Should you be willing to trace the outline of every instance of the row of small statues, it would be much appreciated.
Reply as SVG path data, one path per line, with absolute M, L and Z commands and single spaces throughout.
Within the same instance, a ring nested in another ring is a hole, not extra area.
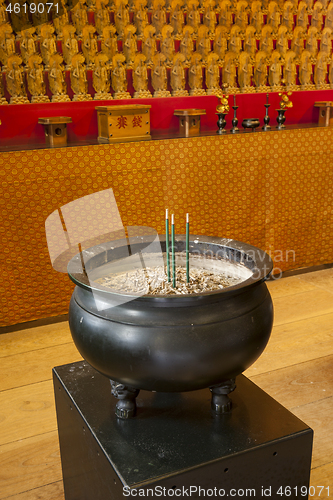
M 151 81 L 155 97 L 213 95 L 221 96 L 223 93 L 220 86 L 220 69 L 217 63 L 217 55 L 213 53 L 209 54 L 208 64 L 204 69 L 200 53 L 196 52 L 192 55 L 191 63 L 188 73 L 189 93 L 186 89 L 185 69 L 183 65 L 184 55 L 176 53 L 170 73 L 170 82 L 172 93 L 168 90 L 168 74 L 163 53 L 156 53 L 151 71 Z M 284 66 L 280 65 L 278 52 L 274 51 L 278 61 L 267 70 L 265 53 L 259 51 L 253 67 L 249 55 L 244 52 L 241 53 L 238 74 L 232 58 L 227 57 L 227 63 L 222 69 L 222 87 L 230 92 L 238 92 L 236 80 L 237 76 L 241 92 L 266 91 L 281 91 L 283 81 L 287 90 L 296 90 L 297 69 L 296 64 L 288 60 Z M 45 73 L 39 54 L 30 56 L 28 63 L 28 69 L 24 71 L 21 58 L 17 54 L 10 57 L 5 75 L 7 90 L 11 97 L 10 104 L 28 103 L 24 74 L 26 72 L 27 86 L 33 103 L 50 101 L 46 94 Z M 114 55 L 111 69 L 109 69 L 107 57 L 101 53 L 96 56 L 92 81 L 95 92 L 94 99 L 127 99 L 132 97 L 128 91 L 127 73 L 123 54 Z M 303 50 L 298 76 L 302 89 L 321 88 L 333 88 L 333 60 L 328 67 L 325 53 L 319 51 L 314 72 L 314 84 L 312 80 L 312 65 L 309 51 Z M 52 94 L 51 102 L 64 102 L 70 100 L 67 91 L 66 75 L 61 54 L 56 54 L 51 57 L 48 78 L 49 88 Z M 83 54 L 79 53 L 73 57 L 70 73 L 71 88 L 74 94 L 73 101 L 92 100 L 88 90 L 87 71 Z M 135 90 L 133 98 L 142 98 L 153 97 L 148 88 L 148 73 L 144 55 L 140 53 L 136 56 L 132 72 L 133 86 Z M 0 88 L 0 104 L 7 104 L 3 88 Z M 203 73 L 207 90 L 203 89 Z M 114 93 L 113 98 L 110 92 L 111 83 Z M 328 74 L 329 83 L 325 82 Z M 270 87 L 267 87 L 267 77 Z
M 197 31 L 190 25 L 183 26 L 179 46 L 180 52 L 175 53 L 174 28 L 166 23 L 161 29 L 160 52 L 157 52 L 156 27 L 146 23 L 142 36 L 142 54 L 137 51 L 137 26 L 123 22 L 122 53 L 118 53 L 117 28 L 111 24 L 105 1 L 94 6 L 90 3 L 88 7 L 95 10 L 95 19 L 97 20 L 98 7 L 108 13 L 108 25 L 99 27 L 101 49 L 99 53 L 95 26 L 85 23 L 73 26 L 69 22 L 67 11 L 63 14 L 65 24 L 61 26 L 60 17 L 54 17 L 54 25 L 49 23 L 27 29 L 19 33 L 20 56 L 16 54 L 15 41 L 12 26 L 6 21 L 0 27 L 0 59 L 4 71 L 10 74 L 15 60 L 19 68 L 23 61 L 28 74 L 45 69 L 51 74 L 57 59 L 59 68 L 63 72 L 63 60 L 71 74 L 72 88 L 76 97 L 86 95 L 91 98 L 87 92 L 80 91 L 87 86 L 83 82 L 86 69 L 93 69 L 96 95 L 110 94 L 103 88 L 110 88 L 110 83 L 102 81 L 106 74 L 101 68 L 114 72 L 117 65 L 114 61 L 119 60 L 126 79 L 125 62 L 127 68 L 133 68 L 133 82 L 137 96 L 144 96 L 145 91 L 134 80 L 138 66 L 150 67 L 154 76 L 156 67 L 171 67 L 171 79 L 172 95 L 187 95 L 184 77 L 182 85 L 172 83 L 175 67 L 184 74 L 184 67 L 189 68 L 189 85 L 193 96 L 205 93 L 200 83 L 193 83 L 193 68 L 198 65 L 192 61 L 199 61 L 199 66 L 206 66 L 206 80 L 212 78 L 208 85 L 208 93 L 219 93 L 218 79 L 222 67 L 222 82 L 232 89 L 237 88 L 237 75 L 241 92 L 261 91 L 266 85 L 267 78 L 272 89 L 279 90 L 283 71 L 287 87 L 296 88 L 296 69 L 299 64 L 299 80 L 303 89 L 313 88 L 312 79 L 317 88 L 325 88 L 327 71 L 331 66 L 332 30 L 326 25 L 329 19 L 329 13 L 333 14 L 332 3 L 304 1 L 267 2 L 268 12 L 273 3 L 284 12 L 285 5 L 289 3 L 299 8 L 303 2 L 308 12 L 312 12 L 312 20 L 319 4 L 326 7 L 325 27 L 321 34 L 313 24 L 307 29 L 299 25 L 293 30 L 290 51 L 288 41 L 290 34 L 285 24 L 278 26 L 276 34 L 271 23 L 262 26 L 260 39 L 257 45 L 257 31 L 253 25 L 246 26 L 243 37 L 240 25 L 236 24 L 229 29 L 221 24 L 216 27 L 213 42 L 211 38 L 209 28 L 206 24 L 199 24 Z M 264 2 L 253 0 L 249 6 L 245 0 L 234 2 L 223 0 L 218 3 L 221 18 L 222 6 L 226 4 L 234 5 L 237 11 L 239 4 L 243 1 L 244 11 L 257 5 L 264 7 Z M 43 102 L 49 98 L 42 92 L 30 91 L 28 78 L 28 87 L 34 102 Z M 154 87 L 156 96 L 169 95 L 165 84 L 157 83 Z M 72 22 L 75 18 L 74 13 L 81 9 L 87 14 L 86 0 L 81 0 L 72 10 Z M 27 98 L 16 94 L 11 83 L 7 81 L 7 87 L 12 98 L 11 102 Z M 127 0 L 117 0 L 114 8 L 127 11 Z M 55 29 L 61 40 L 62 56 L 57 53 Z M 128 97 L 126 82 L 122 91 L 116 92 L 116 84 L 112 85 L 119 99 L 123 93 Z M 182 11 L 182 2 L 174 0 L 170 8 Z M 187 17 L 192 7 L 199 8 L 197 0 L 187 3 Z M 156 10 L 165 9 L 164 0 L 155 0 Z M 146 9 L 146 0 L 136 0 L 136 8 Z M 51 81 L 50 86 L 54 100 L 62 99 L 62 93 L 53 92 Z M 203 1 L 203 6 L 216 8 L 215 1 L 211 0 L 209 4 Z M 37 54 L 36 35 L 39 40 L 41 54 Z M 78 38 L 80 37 L 83 54 L 79 52 Z M 31 90 L 36 86 L 31 76 Z M 331 85 L 331 69 L 329 69 L 329 81 Z M 82 76 L 82 83 L 74 73 Z M 318 38 L 320 38 L 320 49 L 318 53 Z M 316 69 L 312 76 L 312 63 Z M 79 63 L 83 68 L 79 72 Z
M 189 27 L 192 38 L 197 38 L 200 27 L 206 26 L 209 39 L 215 39 L 217 26 L 224 28 L 228 34 L 233 26 L 237 26 L 240 36 L 244 38 L 247 26 L 252 26 L 258 39 L 261 35 L 261 31 L 264 26 L 270 26 L 272 35 L 276 36 L 279 26 L 285 26 L 290 39 L 295 27 L 300 27 L 306 30 L 309 25 L 316 29 L 319 35 L 324 27 L 333 30 L 333 1 L 317 0 L 313 5 L 313 0 L 288 0 L 284 1 L 274 0 L 267 2 L 267 15 L 264 16 L 264 0 L 252 0 L 251 5 L 245 0 L 234 2 L 230 0 L 220 0 L 218 12 L 214 0 L 204 0 L 205 11 L 202 17 L 198 10 L 198 0 L 191 0 L 187 4 L 189 9 L 185 16 L 181 4 L 181 0 L 171 0 L 172 10 L 168 16 L 169 24 L 167 24 L 167 18 L 165 6 L 165 0 L 154 0 L 154 8 L 149 21 L 147 7 L 147 0 L 137 0 L 132 23 L 138 39 L 146 38 L 145 29 L 149 26 L 154 29 L 155 38 L 163 38 L 163 28 L 167 25 L 172 29 L 173 37 L 180 40 L 183 36 L 184 26 Z M 59 0 L 62 14 L 53 16 L 53 27 L 59 41 L 65 36 L 71 25 L 75 36 L 79 39 L 83 38 L 84 31 L 93 26 L 88 21 L 88 13 L 85 0 L 81 0 L 74 6 L 69 15 L 63 0 Z M 118 39 L 122 39 L 125 35 L 125 28 L 130 25 L 130 16 L 126 0 L 117 0 L 114 16 L 114 27 Z M 96 10 L 93 14 L 95 30 L 101 39 L 105 37 L 105 28 L 111 27 L 110 13 L 106 6 L 107 0 L 97 0 Z M 27 14 L 21 10 L 20 14 L 11 13 L 11 25 L 19 40 L 27 29 L 33 29 Z M 35 28 L 36 32 L 39 38 L 44 25 L 50 24 L 49 16 L 45 10 L 42 14 L 34 14 Z M 8 14 L 5 8 L 4 0 L 0 0 L 0 26 L 8 24 Z M 295 11 L 297 12 L 295 26 L 294 19 Z
M 242 50 L 247 53 L 254 60 L 256 53 L 261 51 L 270 56 L 275 48 L 280 54 L 283 61 L 289 49 L 287 30 L 286 26 L 279 26 L 275 42 L 272 36 L 271 28 L 267 25 L 262 28 L 260 40 L 258 44 L 253 26 L 247 27 L 243 42 L 237 26 L 232 27 L 228 37 L 224 27 L 219 27 L 213 41 L 209 40 L 207 27 L 202 25 L 199 30 L 197 40 L 192 39 L 193 31 L 189 26 L 184 27 L 179 46 L 180 53 L 184 55 L 184 66 L 189 66 L 192 54 L 195 50 L 200 53 L 204 64 L 207 62 L 209 53 L 213 52 L 217 54 L 220 66 L 224 64 L 227 51 L 235 53 L 237 61 Z M 295 28 L 291 42 L 291 50 L 295 53 L 296 63 L 300 61 L 300 56 L 304 48 L 310 52 L 314 63 L 318 52 L 318 31 L 311 25 L 306 32 L 302 27 Z M 94 26 L 88 24 L 83 31 L 83 38 L 80 43 L 88 69 L 92 69 L 99 50 Z M 57 53 L 57 46 L 52 25 L 43 25 L 41 29 L 41 38 L 39 43 L 42 60 L 47 71 L 51 57 Z M 16 53 L 15 41 L 10 24 L 5 24 L 0 27 L 0 63 L 6 68 L 8 58 Z M 79 53 L 79 44 L 74 35 L 74 26 L 66 25 L 64 29 L 64 38 L 60 43 L 67 70 L 71 68 L 72 58 Z M 128 25 L 125 30 L 122 45 L 122 51 L 128 68 L 132 67 L 138 51 L 137 39 L 135 33 L 136 28 L 132 25 Z M 154 26 L 148 25 L 144 31 L 144 38 L 142 42 L 142 52 L 145 57 L 148 66 L 153 64 L 153 59 L 157 51 L 157 45 Z M 28 64 L 29 57 L 37 54 L 37 48 L 34 36 L 34 27 L 22 32 L 20 43 L 20 54 L 24 64 Z M 106 55 L 110 64 L 113 58 L 118 52 L 118 46 L 114 26 L 104 27 L 104 35 L 101 41 L 101 52 Z M 162 30 L 162 40 L 160 40 L 160 52 L 166 57 L 166 66 L 171 66 L 175 52 L 175 43 L 172 33 L 172 27 L 165 25 Z M 332 32 L 331 28 L 325 28 L 321 34 L 320 49 L 330 57 L 332 49 Z
M 207 27 L 209 36 L 212 40 L 215 36 L 216 25 L 225 27 L 228 32 L 233 25 L 238 26 L 241 37 L 245 35 L 246 26 L 250 25 L 254 27 L 257 36 L 260 37 L 262 27 L 266 24 L 272 28 L 272 32 L 276 35 L 279 25 L 285 26 L 290 37 L 294 28 L 294 17 L 296 17 L 296 25 L 306 30 L 311 16 L 311 25 L 320 33 L 323 27 L 327 27 L 333 30 L 333 2 L 326 0 L 288 0 L 284 1 L 276 0 L 267 1 L 263 0 L 217 0 L 190 0 L 186 2 L 182 0 L 133 0 L 128 7 L 128 0 L 115 0 L 115 3 L 111 2 L 115 27 L 118 37 L 122 39 L 126 26 L 130 25 L 130 10 L 133 11 L 132 22 L 136 29 L 136 35 L 140 38 L 144 38 L 144 30 L 149 24 L 154 27 L 156 37 L 162 37 L 162 30 L 168 21 L 173 30 L 173 36 L 178 39 L 182 38 L 184 24 L 192 28 L 193 32 L 192 36 L 196 37 L 199 29 L 202 24 Z M 99 36 L 104 37 L 103 30 L 111 24 L 108 0 L 86 0 L 79 0 L 68 13 L 68 7 L 64 0 L 58 0 L 61 7 L 61 14 L 53 13 L 53 24 L 59 40 L 63 37 L 63 28 L 71 23 L 75 30 L 76 36 L 81 38 L 85 27 L 89 25 L 88 17 L 88 11 L 93 10 L 94 25 Z M 33 26 L 30 21 L 28 13 L 20 8 L 19 13 L 11 12 L 11 24 L 19 40 L 21 32 Z M 37 10 L 32 15 L 32 20 L 39 37 L 43 25 L 51 22 L 46 7 L 41 14 Z M 0 25 L 8 23 L 8 13 L 6 7 L 5 0 L 0 0 Z M 149 6 L 152 10 L 148 17 Z

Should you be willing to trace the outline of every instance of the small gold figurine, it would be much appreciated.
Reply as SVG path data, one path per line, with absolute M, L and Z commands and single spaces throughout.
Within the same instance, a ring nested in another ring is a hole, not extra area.
M 45 95 L 46 89 L 44 78 L 44 69 L 42 63 L 42 59 L 39 54 L 35 54 L 29 57 L 28 64 L 28 69 L 26 70 L 27 78 L 27 83 L 28 89 L 31 95 L 31 102 L 34 103 L 49 102 L 49 98 Z
M 50 70 L 48 73 L 48 77 L 49 87 L 52 94 L 51 102 L 66 102 L 71 100 L 67 94 L 67 87 L 66 85 L 64 69 L 62 64 L 63 60 L 62 56 L 58 52 L 51 57 L 50 62 Z

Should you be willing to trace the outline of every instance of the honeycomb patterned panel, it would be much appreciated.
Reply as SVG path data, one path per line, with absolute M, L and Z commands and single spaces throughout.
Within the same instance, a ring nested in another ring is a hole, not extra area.
M 2 257 L 0 262 L 3 282 L 1 297 L 0 327 L 8 325 L 66 313 L 73 287 L 67 275 L 56 271 L 52 268 L 48 252 L 44 226 L 47 216 L 69 202 L 96 192 L 112 188 L 123 224 L 127 226 L 150 226 L 159 232 L 164 232 L 164 208 L 175 214 L 176 233 L 185 233 L 185 214 L 189 211 L 191 233 L 232 238 L 252 244 L 268 251 L 274 259 L 276 271 L 333 262 L 333 172 L 331 166 L 333 143 L 332 132 L 328 127 L 276 132 L 204 137 L 58 149 L 0 153 L 1 189 L 0 187 Z M 92 216 L 92 224 L 105 216 L 104 207 L 99 207 Z M 83 221 L 86 232 L 87 221 Z

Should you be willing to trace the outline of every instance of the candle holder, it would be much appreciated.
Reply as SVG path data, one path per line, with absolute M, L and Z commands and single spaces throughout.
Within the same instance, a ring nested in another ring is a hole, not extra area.
M 225 117 L 227 113 L 217 113 L 218 117 L 217 125 L 218 127 L 217 134 L 221 135 L 224 133 L 226 133 L 225 127 L 227 122 L 226 123 Z
M 281 109 L 281 108 L 277 110 L 278 114 L 277 118 L 276 120 L 278 124 L 276 128 L 278 129 L 276 130 L 281 130 L 286 127 L 285 126 L 284 123 L 286 119 L 285 114 L 286 109 Z
M 263 125 L 262 130 L 266 131 L 271 129 L 271 128 L 270 124 L 269 126 L 270 118 L 268 114 L 268 111 L 270 106 L 271 105 L 267 103 L 263 105 L 266 107 L 266 111 L 264 119 L 264 127 Z
M 232 124 L 233 126 L 230 132 L 232 133 L 236 133 L 240 130 L 237 127 L 238 122 L 237 113 L 238 106 L 234 105 L 232 107 L 234 111 L 234 116 L 232 120 Z

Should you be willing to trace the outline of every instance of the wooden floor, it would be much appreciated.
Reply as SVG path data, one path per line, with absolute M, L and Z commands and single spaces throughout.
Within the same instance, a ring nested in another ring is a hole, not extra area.
M 268 284 L 275 305 L 275 321 L 271 339 L 263 355 L 245 374 L 257 384 L 315 430 L 311 482 L 312 486 L 325 486 L 320 496 L 318 491 L 312 498 L 333 498 L 333 269 L 284 278 Z M 64 500 L 51 372 L 52 367 L 80 360 L 80 356 L 72 342 L 67 322 L 0 335 L 0 499 L 23 500 Z M 328 496 L 326 486 L 331 486 Z

